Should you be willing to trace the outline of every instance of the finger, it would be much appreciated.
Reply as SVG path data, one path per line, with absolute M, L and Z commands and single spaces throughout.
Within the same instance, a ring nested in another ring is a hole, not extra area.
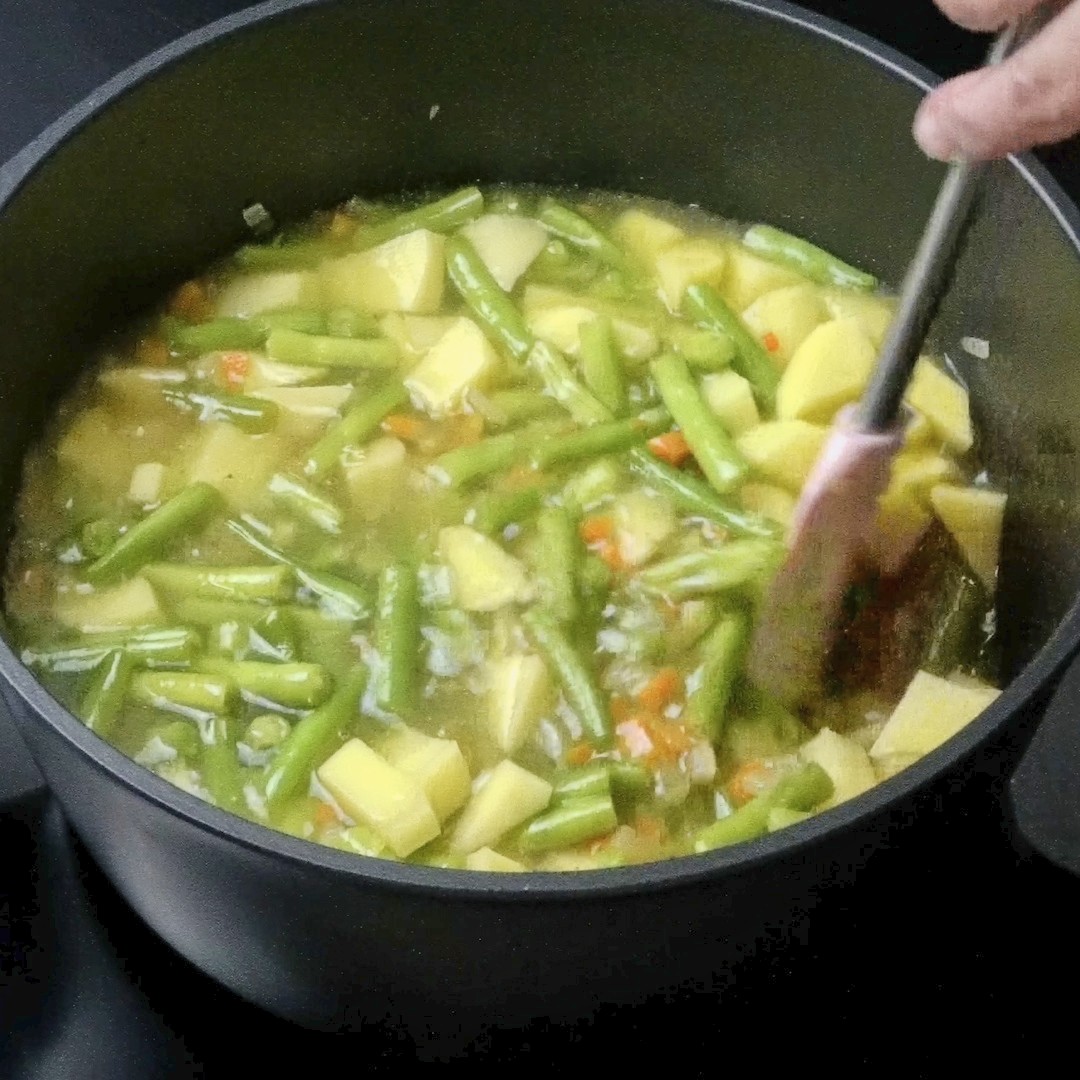
M 926 154 L 940 160 L 986 160 L 1064 139 L 1080 130 L 1080 1 L 1070 5 L 1012 57 L 998 67 L 980 69 L 945 83 L 925 99 L 917 112 L 914 125 L 915 138 Z
M 950 20 L 972 31 L 992 32 L 999 29 L 1012 20 L 1028 13 L 1041 5 L 1041 0 L 935 0 L 936 4 Z

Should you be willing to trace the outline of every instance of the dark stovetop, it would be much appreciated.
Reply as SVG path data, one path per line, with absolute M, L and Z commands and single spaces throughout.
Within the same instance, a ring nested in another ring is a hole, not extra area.
M 780 952 L 745 965 L 722 999 L 688 998 L 607 1014 L 578 1029 L 551 1029 L 539 1023 L 527 1033 L 499 1036 L 472 1051 L 472 1066 L 531 1059 L 543 1065 L 600 1065 L 644 1053 L 689 1075 L 723 1074 L 729 1067 L 768 1074 L 796 1065 L 848 1073 L 863 1065 L 938 1077 L 957 1065 L 1004 1064 L 1011 1051 L 1035 1069 L 1066 1043 L 1049 1005 L 1071 999 L 1071 978 L 1050 980 L 1051 973 L 1076 971 L 1080 950 L 1073 919 L 1080 902 L 1080 882 L 1027 848 L 1004 808 L 978 803 L 938 849 L 925 850 L 930 879 L 909 869 L 896 881 L 879 875 L 833 909 L 830 918 Z M 138 921 L 71 837 L 54 803 L 41 788 L 6 716 L 0 715 L 0 1076 L 18 1080 L 118 1080 L 221 1075 L 229 1068 L 256 1075 L 311 1047 L 312 1035 L 265 1015 L 199 975 Z M 0 0 L 0 163 L 93 87 L 159 44 L 242 6 L 238 0 Z M 978 62 L 984 44 L 953 29 L 934 12 L 929 0 L 806 0 L 806 6 L 850 22 L 945 75 Z M 1055 800 L 1055 791 L 1070 788 L 1068 766 L 1047 753 L 1029 755 L 1022 811 L 1041 847 L 1080 869 L 1080 826 Z M 376 1029 L 349 1044 L 349 1063 L 364 1070 L 397 1068 L 417 1056 L 438 1057 L 440 1047 L 421 1048 Z M 1070 722 L 1080 698 L 1080 669 L 1067 679 L 1049 721 L 1078 744 Z M 1076 145 L 1044 156 L 1062 183 L 1080 199 L 1080 150 Z

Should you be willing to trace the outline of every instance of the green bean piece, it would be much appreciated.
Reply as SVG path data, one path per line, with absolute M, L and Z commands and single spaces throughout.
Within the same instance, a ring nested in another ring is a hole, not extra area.
M 277 609 L 261 603 L 250 601 L 205 598 L 178 593 L 174 596 L 167 596 L 169 610 L 179 621 L 202 627 L 214 627 L 226 623 L 253 625 Z
M 694 681 L 696 685 L 687 702 L 685 715 L 688 724 L 711 742 L 716 742 L 722 733 L 729 702 L 737 679 L 741 671 L 750 633 L 749 620 L 742 613 L 729 613 L 722 616 L 701 644 L 699 651 L 700 665 Z
M 497 283 L 470 243 L 462 236 L 453 236 L 446 243 L 446 260 L 448 276 L 493 343 L 504 348 L 516 359 L 523 360 L 533 346 L 533 339 L 514 303 Z
M 264 330 L 267 335 L 276 330 L 285 330 L 298 332 L 307 335 L 318 335 L 327 333 L 328 317 L 324 312 L 305 308 L 294 308 L 263 312 L 254 319 Z
M 552 199 L 544 199 L 537 218 L 548 231 L 560 239 L 584 251 L 604 263 L 617 269 L 626 269 L 626 258 L 621 249 L 586 219 L 577 213 Z
M 118 648 L 129 654 L 138 666 L 153 668 L 184 668 L 189 666 L 202 647 L 201 639 L 196 632 L 185 627 L 174 627 L 123 633 L 114 633 L 85 635 L 73 643 L 44 647 L 29 647 L 23 650 L 20 658 L 25 665 L 55 674 L 75 674 L 88 671 L 102 663 L 111 651 Z
M 341 242 L 324 239 L 247 245 L 239 249 L 233 259 L 243 268 L 255 271 L 269 271 L 313 268 L 325 260 L 342 254 L 346 248 Z
M 290 600 L 294 594 L 295 582 L 291 568 L 287 566 L 225 566 L 189 565 L 174 563 L 154 563 L 144 567 L 142 573 L 156 589 L 184 598 L 203 600 L 233 600 L 256 604 Z
M 743 237 L 743 243 L 747 248 L 776 262 L 789 266 L 813 281 L 821 284 L 861 290 L 874 290 L 878 283 L 875 277 L 844 262 L 829 252 L 805 240 L 770 226 L 758 224 L 747 230 Z
M 626 478 L 624 471 L 613 458 L 605 457 L 593 462 L 566 482 L 562 493 L 563 503 L 579 514 L 609 496 L 616 494 L 624 484 Z
M 339 308 L 326 313 L 325 333 L 335 338 L 367 338 L 380 336 L 382 330 L 377 316 L 347 308 Z
M 287 663 L 299 659 L 299 645 L 294 621 L 285 612 L 272 607 L 260 620 L 249 626 L 247 653 L 281 663 Z
M 611 792 L 611 773 L 608 762 L 596 762 L 588 765 L 568 770 L 555 778 L 551 802 L 555 805 L 572 798 L 595 797 L 608 797 Z
M 303 470 L 310 477 L 319 477 L 338 463 L 342 452 L 346 446 L 362 443 L 378 430 L 379 425 L 386 415 L 408 401 L 408 393 L 399 379 L 392 379 L 374 392 L 361 391 L 340 420 L 330 428 L 310 450 Z
M 613 761 L 608 763 L 608 770 L 613 798 L 617 801 L 633 802 L 653 792 L 655 781 L 651 771 L 638 763 L 627 761 Z
M 267 337 L 265 328 L 256 321 L 234 317 L 218 318 L 205 322 L 192 324 L 179 319 L 168 317 L 162 320 L 164 335 L 171 350 L 178 353 L 195 354 L 228 350 L 247 350 L 260 348 Z
M 363 586 L 328 572 L 311 569 L 269 543 L 254 526 L 238 519 L 230 519 L 226 524 L 229 529 L 256 550 L 273 561 L 291 567 L 300 585 L 302 600 L 307 593 L 318 602 L 325 614 L 334 619 L 362 621 L 370 617 L 372 613 L 371 597 Z
M 740 537 L 779 538 L 783 532 L 782 526 L 762 516 L 745 510 L 717 493 L 712 487 L 686 472 L 675 468 L 660 460 L 645 448 L 633 448 L 628 454 L 631 470 L 659 493 L 668 496 L 676 506 L 685 513 L 706 518 L 722 526 L 733 534 Z
M 244 814 L 246 808 L 244 771 L 238 756 L 232 730 L 234 725 L 225 717 L 218 717 L 208 726 L 211 739 L 202 746 L 200 776 L 203 788 L 208 792 L 217 806 L 230 812 Z
M 256 751 L 262 751 L 275 748 L 282 744 L 288 736 L 291 730 L 291 726 L 287 720 L 279 714 L 271 713 L 265 713 L 257 716 L 250 722 L 243 735 L 242 740 L 245 745 Z
M 569 797 L 531 821 L 519 836 L 519 844 L 523 851 L 536 853 L 574 846 L 610 833 L 619 825 L 611 794 Z
M 497 534 L 511 524 L 520 523 L 531 517 L 540 508 L 543 498 L 543 489 L 537 485 L 513 491 L 485 493 L 473 504 L 466 516 L 466 523 L 484 534 Z
M 161 394 L 167 402 L 184 412 L 195 413 L 200 422 L 228 422 L 249 434 L 261 434 L 272 430 L 277 424 L 280 417 L 280 409 L 274 402 L 251 396 L 217 392 L 213 393 L 164 389 Z
M 367 685 L 368 673 L 364 665 L 358 665 L 342 678 L 331 697 L 322 705 L 299 720 L 281 746 L 267 773 L 265 792 L 268 802 L 276 804 L 307 787 L 312 773 L 335 741 L 343 738 L 351 722 L 357 717 L 359 701 Z
M 245 698 L 259 703 L 277 705 L 294 709 L 312 709 L 323 703 L 330 695 L 334 683 L 323 665 L 308 663 L 278 663 L 254 661 L 235 661 L 209 657 L 200 662 L 200 669 L 234 682 Z
M 174 720 L 155 730 L 154 736 L 181 757 L 193 761 L 201 754 L 202 744 L 198 727 L 187 720 Z
M 98 585 L 135 571 L 156 557 L 160 557 L 176 538 L 197 531 L 222 504 L 222 497 L 212 485 L 200 482 L 189 486 L 128 529 L 112 548 L 88 567 L 85 572 L 87 582 Z
M 720 332 L 729 337 L 735 345 L 735 354 L 731 361 L 732 368 L 750 382 L 755 396 L 763 411 L 770 415 L 774 413 L 776 392 L 780 377 L 776 364 L 738 316 L 712 287 L 704 284 L 692 284 L 685 292 L 682 305 L 683 314 L 701 328 Z
M 282 328 L 273 330 L 266 339 L 266 351 L 272 359 L 286 363 L 312 367 L 381 370 L 393 369 L 398 367 L 400 355 L 397 345 L 387 338 L 365 338 L 339 337 L 311 334 Z
M 722 494 L 735 488 L 747 473 L 748 466 L 720 421 L 704 401 L 690 373 L 685 360 L 675 355 L 668 355 L 651 363 L 650 370 L 666 406 L 681 430 L 699 466 L 715 490 Z
M 721 545 L 675 557 L 653 565 L 639 573 L 638 580 L 645 592 L 678 602 L 695 597 L 747 587 L 762 588 L 777 568 L 784 549 L 779 542 L 751 539 L 740 539 Z
M 369 226 L 361 225 L 356 234 L 356 241 L 362 248 L 369 248 L 419 229 L 445 233 L 458 228 L 480 215 L 484 208 L 484 196 L 478 188 L 469 186 L 435 201 Z
M 604 315 L 582 323 L 579 329 L 580 349 L 580 362 L 585 384 L 601 403 L 617 416 L 626 409 L 626 393 L 623 366 L 613 335 L 611 320 Z
M 955 581 L 943 599 L 938 616 L 933 621 L 930 640 L 920 667 L 930 673 L 944 677 L 951 673 L 972 655 L 972 644 L 981 622 L 991 607 L 991 600 L 979 579 L 965 569 L 959 569 Z
M 105 737 L 114 725 L 125 700 L 135 665 L 131 655 L 119 647 L 109 652 L 94 671 L 83 697 L 78 714 L 87 727 Z
M 130 694 L 133 700 L 141 704 L 195 718 L 227 714 L 235 703 L 237 692 L 236 684 L 228 679 L 208 674 L 195 672 L 139 672 L 133 676 L 130 685 Z
M 583 553 L 577 533 L 575 522 L 567 510 L 561 507 L 544 507 L 537 516 L 535 541 L 532 550 L 535 576 L 539 590 L 539 601 L 544 610 L 556 621 L 562 623 L 574 622 L 578 614 L 578 601 L 576 584 L 577 566 Z
M 671 417 L 664 408 L 646 411 L 637 417 L 598 424 L 544 441 L 535 447 L 530 458 L 533 468 L 543 469 L 559 463 L 597 457 L 602 455 L 626 450 L 667 429 L 670 425 Z
M 528 353 L 528 365 L 540 378 L 549 394 L 564 407 L 577 422 L 586 425 L 597 424 L 612 420 L 614 415 L 576 378 L 566 360 L 553 347 L 539 340 Z
M 691 327 L 676 322 L 669 330 L 667 335 L 673 349 L 684 357 L 690 367 L 707 371 L 715 371 L 722 370 L 730 365 L 735 355 L 735 345 L 731 338 L 724 334 L 715 331 Z
M 399 716 L 408 711 L 415 699 L 420 641 L 420 608 L 419 585 L 416 568 L 408 562 L 398 562 L 385 568 L 380 576 L 375 625 L 375 644 L 379 659 L 376 672 L 375 699 L 380 709 Z
M 475 479 L 507 470 L 529 451 L 521 432 L 514 432 L 489 437 L 471 445 L 461 446 L 442 454 L 431 463 L 428 472 L 441 483 L 456 488 L 464 486 Z
M 521 618 L 526 634 L 558 680 L 569 703 L 577 715 L 586 736 L 596 744 L 608 745 L 612 737 L 612 723 L 606 704 L 590 672 L 570 641 L 550 614 L 537 606 L 525 612 Z
M 332 500 L 301 480 L 282 473 L 274 473 L 268 484 L 268 489 L 273 499 L 283 507 L 304 518 L 323 531 L 333 534 L 340 533 L 344 519 L 344 513 Z
M 101 518 L 85 523 L 80 531 L 79 538 L 79 546 L 89 557 L 98 558 L 106 553 L 118 540 L 123 535 L 124 524 L 116 518 Z
M 476 411 L 482 415 L 489 424 L 496 427 L 508 427 L 549 413 L 558 407 L 556 402 L 530 388 L 497 391 L 475 402 Z
M 769 812 L 776 808 L 810 812 L 833 794 L 833 784 L 825 770 L 815 763 L 806 763 L 778 782 L 774 788 L 759 795 L 729 815 L 707 826 L 698 832 L 694 842 L 694 851 L 703 852 L 757 838 L 767 833 Z

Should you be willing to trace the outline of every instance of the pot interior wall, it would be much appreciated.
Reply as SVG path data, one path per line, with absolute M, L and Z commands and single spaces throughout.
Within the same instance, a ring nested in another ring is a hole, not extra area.
M 918 91 L 866 57 L 790 24 L 725 3 L 580 0 L 379 0 L 314 5 L 212 45 L 145 82 L 84 127 L 43 165 L 0 215 L 0 364 L 0 502 L 10 531 L 21 457 L 98 337 L 173 284 L 245 238 L 239 210 L 257 198 L 284 221 L 345 197 L 497 181 L 582 185 L 660 196 L 745 220 L 764 219 L 797 231 L 898 282 L 933 197 L 941 171 L 920 158 L 908 134 Z M 1013 493 L 1003 576 L 1007 665 L 1013 670 L 1036 650 L 1063 615 L 1079 583 L 1076 450 L 1080 421 L 1070 406 L 1080 388 L 1080 263 L 1059 225 L 1014 169 L 996 173 L 993 213 L 977 228 L 940 322 L 939 338 L 972 383 L 991 468 Z M 992 360 L 972 366 L 954 345 L 962 333 L 991 339 Z

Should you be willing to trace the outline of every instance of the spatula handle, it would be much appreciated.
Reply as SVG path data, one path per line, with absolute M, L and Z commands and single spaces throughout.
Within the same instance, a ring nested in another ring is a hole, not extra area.
M 988 163 L 959 161 L 950 165 L 920 243 L 902 284 L 897 312 L 891 325 L 870 381 L 860 403 L 859 426 L 869 432 L 885 432 L 895 425 L 911 375 L 957 259 L 979 186 L 988 168 Z M 995 40 L 987 59 L 987 66 L 1001 63 L 1029 36 L 1033 28 L 1033 21 L 1021 20 L 1002 31 Z

